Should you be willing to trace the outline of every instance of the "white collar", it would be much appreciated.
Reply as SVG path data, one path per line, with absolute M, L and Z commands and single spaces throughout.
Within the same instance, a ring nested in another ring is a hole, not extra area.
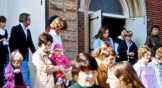
M 23 23 L 20 23 L 23 29 L 24 30 L 28 28 L 24 26 Z

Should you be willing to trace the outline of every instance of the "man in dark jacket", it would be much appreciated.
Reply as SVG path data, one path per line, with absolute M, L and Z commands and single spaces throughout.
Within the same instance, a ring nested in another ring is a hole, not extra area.
M 162 44 L 160 42 L 160 37 L 158 36 L 160 29 L 161 28 L 157 25 L 153 25 L 151 29 L 151 31 L 146 40 L 146 41 L 145 45 L 149 46 L 151 48 L 152 56 L 154 56 L 157 49 L 162 46 Z
M 30 14 L 26 13 L 21 13 L 19 19 L 20 24 L 17 25 L 12 27 L 11 32 L 10 38 L 9 40 L 9 44 L 10 50 L 11 52 L 16 49 L 20 49 L 19 50 L 23 57 L 23 63 L 22 61 L 21 66 L 22 70 L 23 78 L 29 87 L 31 88 L 30 78 L 30 74 L 29 69 L 27 62 L 29 57 L 29 51 L 28 49 L 29 47 L 33 54 L 36 50 L 33 43 L 31 33 L 29 29 L 27 28 L 30 24 L 31 20 L 30 22 Z

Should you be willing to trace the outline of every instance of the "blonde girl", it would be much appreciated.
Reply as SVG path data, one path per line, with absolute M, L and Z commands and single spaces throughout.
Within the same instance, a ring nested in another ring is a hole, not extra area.
M 137 73 L 138 77 L 144 85 L 145 87 L 146 88 L 157 88 L 157 83 L 154 70 L 153 69 L 151 65 L 149 64 L 148 64 L 151 58 L 151 52 L 150 48 L 146 45 L 143 45 L 139 48 L 138 53 L 138 59 L 139 59 L 135 65 L 133 66 L 135 70 Z
M 114 50 L 110 47 L 106 47 L 108 48 L 105 48 L 105 52 L 103 52 L 103 60 L 102 61 L 97 58 L 96 59 L 99 67 L 97 71 L 98 73 L 97 77 L 96 84 L 104 87 L 105 88 L 109 88 L 109 86 L 106 82 L 108 75 L 107 76 L 108 68 L 109 66 L 113 64 L 114 64 L 115 58 L 116 58 L 116 54 Z
M 23 78 L 20 65 L 23 59 L 22 55 L 20 54 L 19 50 L 16 50 L 11 53 L 10 62 L 5 68 L 5 74 L 4 75 L 7 81 L 7 83 L 2 87 L 5 88 L 28 88 L 28 87 L 25 83 L 23 79 Z

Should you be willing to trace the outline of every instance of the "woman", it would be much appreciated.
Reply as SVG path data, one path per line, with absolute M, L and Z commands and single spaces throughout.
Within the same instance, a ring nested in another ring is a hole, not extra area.
M 51 29 L 49 33 L 50 34 L 51 34 L 53 38 L 53 42 L 50 50 L 52 51 L 56 43 L 57 44 L 61 44 L 62 46 L 62 42 L 60 34 L 64 31 L 67 30 L 68 25 L 67 27 L 67 22 L 61 18 L 59 17 L 58 17 L 51 23 L 50 27 L 51 25 Z
M 110 48 L 111 46 L 114 50 L 114 43 L 112 38 L 110 37 L 109 36 L 109 31 L 108 27 L 104 26 L 102 26 L 99 30 L 97 35 L 94 36 L 93 47 L 94 50 L 98 48 L 104 40 L 105 41 L 109 44 Z
M 4 71 L 4 67 L 7 65 L 9 56 L 8 43 L 8 33 L 6 29 L 5 30 L 6 22 L 6 18 L 4 16 L 0 16 L 0 88 L 2 88 L 2 87 L 4 83 L 4 76 L 3 75 Z
M 137 75 L 131 64 L 128 63 L 130 62 L 124 61 L 120 61 L 122 62 L 118 62 L 115 64 L 111 65 L 108 69 L 108 76 L 107 83 L 109 83 L 110 87 L 111 88 L 144 88 L 144 87 L 140 80 L 139 80 Z
M 63 67 L 61 66 L 53 66 L 51 61 L 49 60 L 48 55 L 49 49 L 53 40 L 51 35 L 44 32 L 44 34 L 43 32 L 40 36 L 39 34 L 38 41 L 38 45 L 39 47 L 37 51 L 33 54 L 32 63 L 33 63 L 35 67 L 36 75 L 35 88 L 56 88 L 54 84 L 54 78 L 53 73 L 60 70 L 61 71 L 63 71 Z

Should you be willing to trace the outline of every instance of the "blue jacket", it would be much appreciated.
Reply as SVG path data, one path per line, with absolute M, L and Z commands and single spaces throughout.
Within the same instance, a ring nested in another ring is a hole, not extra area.
M 93 48 L 94 50 L 98 48 L 101 44 L 101 43 L 104 41 L 99 38 L 95 39 L 97 38 L 95 38 L 92 44 L 93 44 Z M 114 43 L 112 38 L 111 37 L 107 38 L 109 39 L 112 45 L 113 49 L 115 49 Z

